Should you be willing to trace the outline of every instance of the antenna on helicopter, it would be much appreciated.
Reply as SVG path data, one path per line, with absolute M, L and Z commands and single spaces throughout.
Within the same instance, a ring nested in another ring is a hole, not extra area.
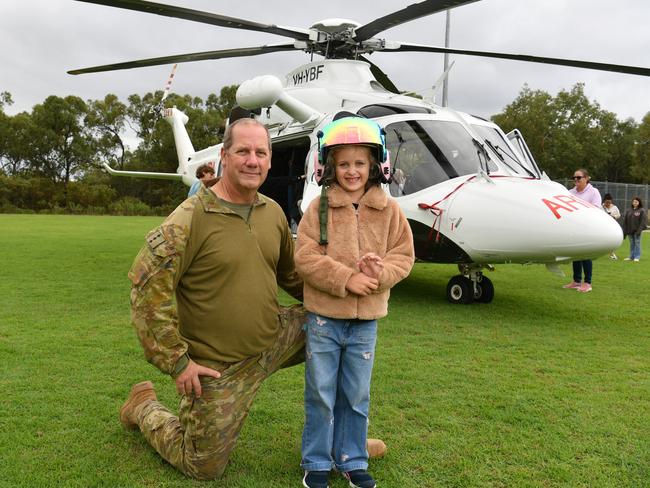
M 431 102 L 435 103 L 436 98 L 436 94 L 437 94 L 441 86 L 443 86 L 443 97 L 442 106 L 447 106 L 445 93 L 445 89 L 447 85 L 448 76 L 451 70 L 455 63 L 453 60 L 432 86 L 432 90 L 433 92 L 431 98 Z
M 450 12 L 449 8 L 446 12 L 445 44 L 445 48 L 449 49 L 450 25 Z M 445 77 L 443 83 L 443 93 L 442 106 L 447 108 L 448 104 L 448 76 Z M 449 62 L 449 53 L 445 51 L 444 56 L 444 71 L 447 76 L 450 69 Z

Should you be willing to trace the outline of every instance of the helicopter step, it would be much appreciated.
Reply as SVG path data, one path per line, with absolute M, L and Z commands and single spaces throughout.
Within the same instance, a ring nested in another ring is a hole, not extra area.
M 494 299 L 494 287 L 492 281 L 488 278 L 484 276 L 481 270 L 483 266 L 460 264 L 458 266 L 461 274 L 453 276 L 449 281 L 447 287 L 447 298 L 450 303 L 459 304 L 469 304 L 474 302 L 489 303 Z M 491 270 L 495 269 L 491 266 L 487 266 Z

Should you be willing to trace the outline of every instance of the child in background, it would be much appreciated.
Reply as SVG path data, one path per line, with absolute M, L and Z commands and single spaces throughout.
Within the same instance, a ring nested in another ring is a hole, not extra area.
M 309 313 L 306 325 L 305 420 L 302 443 L 303 486 L 309 488 L 327 488 L 329 473 L 333 467 L 347 478 L 351 487 L 375 488 L 375 480 L 367 473 L 368 457 L 366 446 L 370 389 L 378 318 L 386 316 L 390 288 L 408 275 L 414 263 L 413 239 L 408 222 L 398 204 L 383 191 L 381 183 L 388 183 L 390 174 L 383 130 L 373 121 L 358 117 L 344 117 L 329 123 L 319 134 L 319 163 L 316 172 L 317 181 L 324 185 L 322 195 L 311 203 L 299 225 L 295 257 L 296 267 L 304 282 L 304 304 Z
M 618 222 L 621 216 L 621 214 L 617 206 L 613 203 L 613 199 L 610 193 L 606 193 L 603 199 L 603 203 L 602 207 L 604 211 Z M 614 251 L 610 252 L 610 259 L 614 260 L 618 259 Z

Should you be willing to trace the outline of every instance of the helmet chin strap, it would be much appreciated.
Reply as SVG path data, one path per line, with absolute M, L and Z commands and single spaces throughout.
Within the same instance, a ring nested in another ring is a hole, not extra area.
M 327 234 L 328 212 L 328 198 L 327 193 L 328 187 L 324 184 L 321 189 L 321 193 L 319 201 L 319 215 L 320 235 L 320 239 L 319 244 L 324 245 L 328 244 Z

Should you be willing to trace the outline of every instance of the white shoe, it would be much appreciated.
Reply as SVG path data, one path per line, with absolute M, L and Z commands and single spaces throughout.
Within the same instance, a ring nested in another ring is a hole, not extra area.
M 637 262 L 641 261 L 640 260 L 639 258 L 636 258 L 632 261 Z

